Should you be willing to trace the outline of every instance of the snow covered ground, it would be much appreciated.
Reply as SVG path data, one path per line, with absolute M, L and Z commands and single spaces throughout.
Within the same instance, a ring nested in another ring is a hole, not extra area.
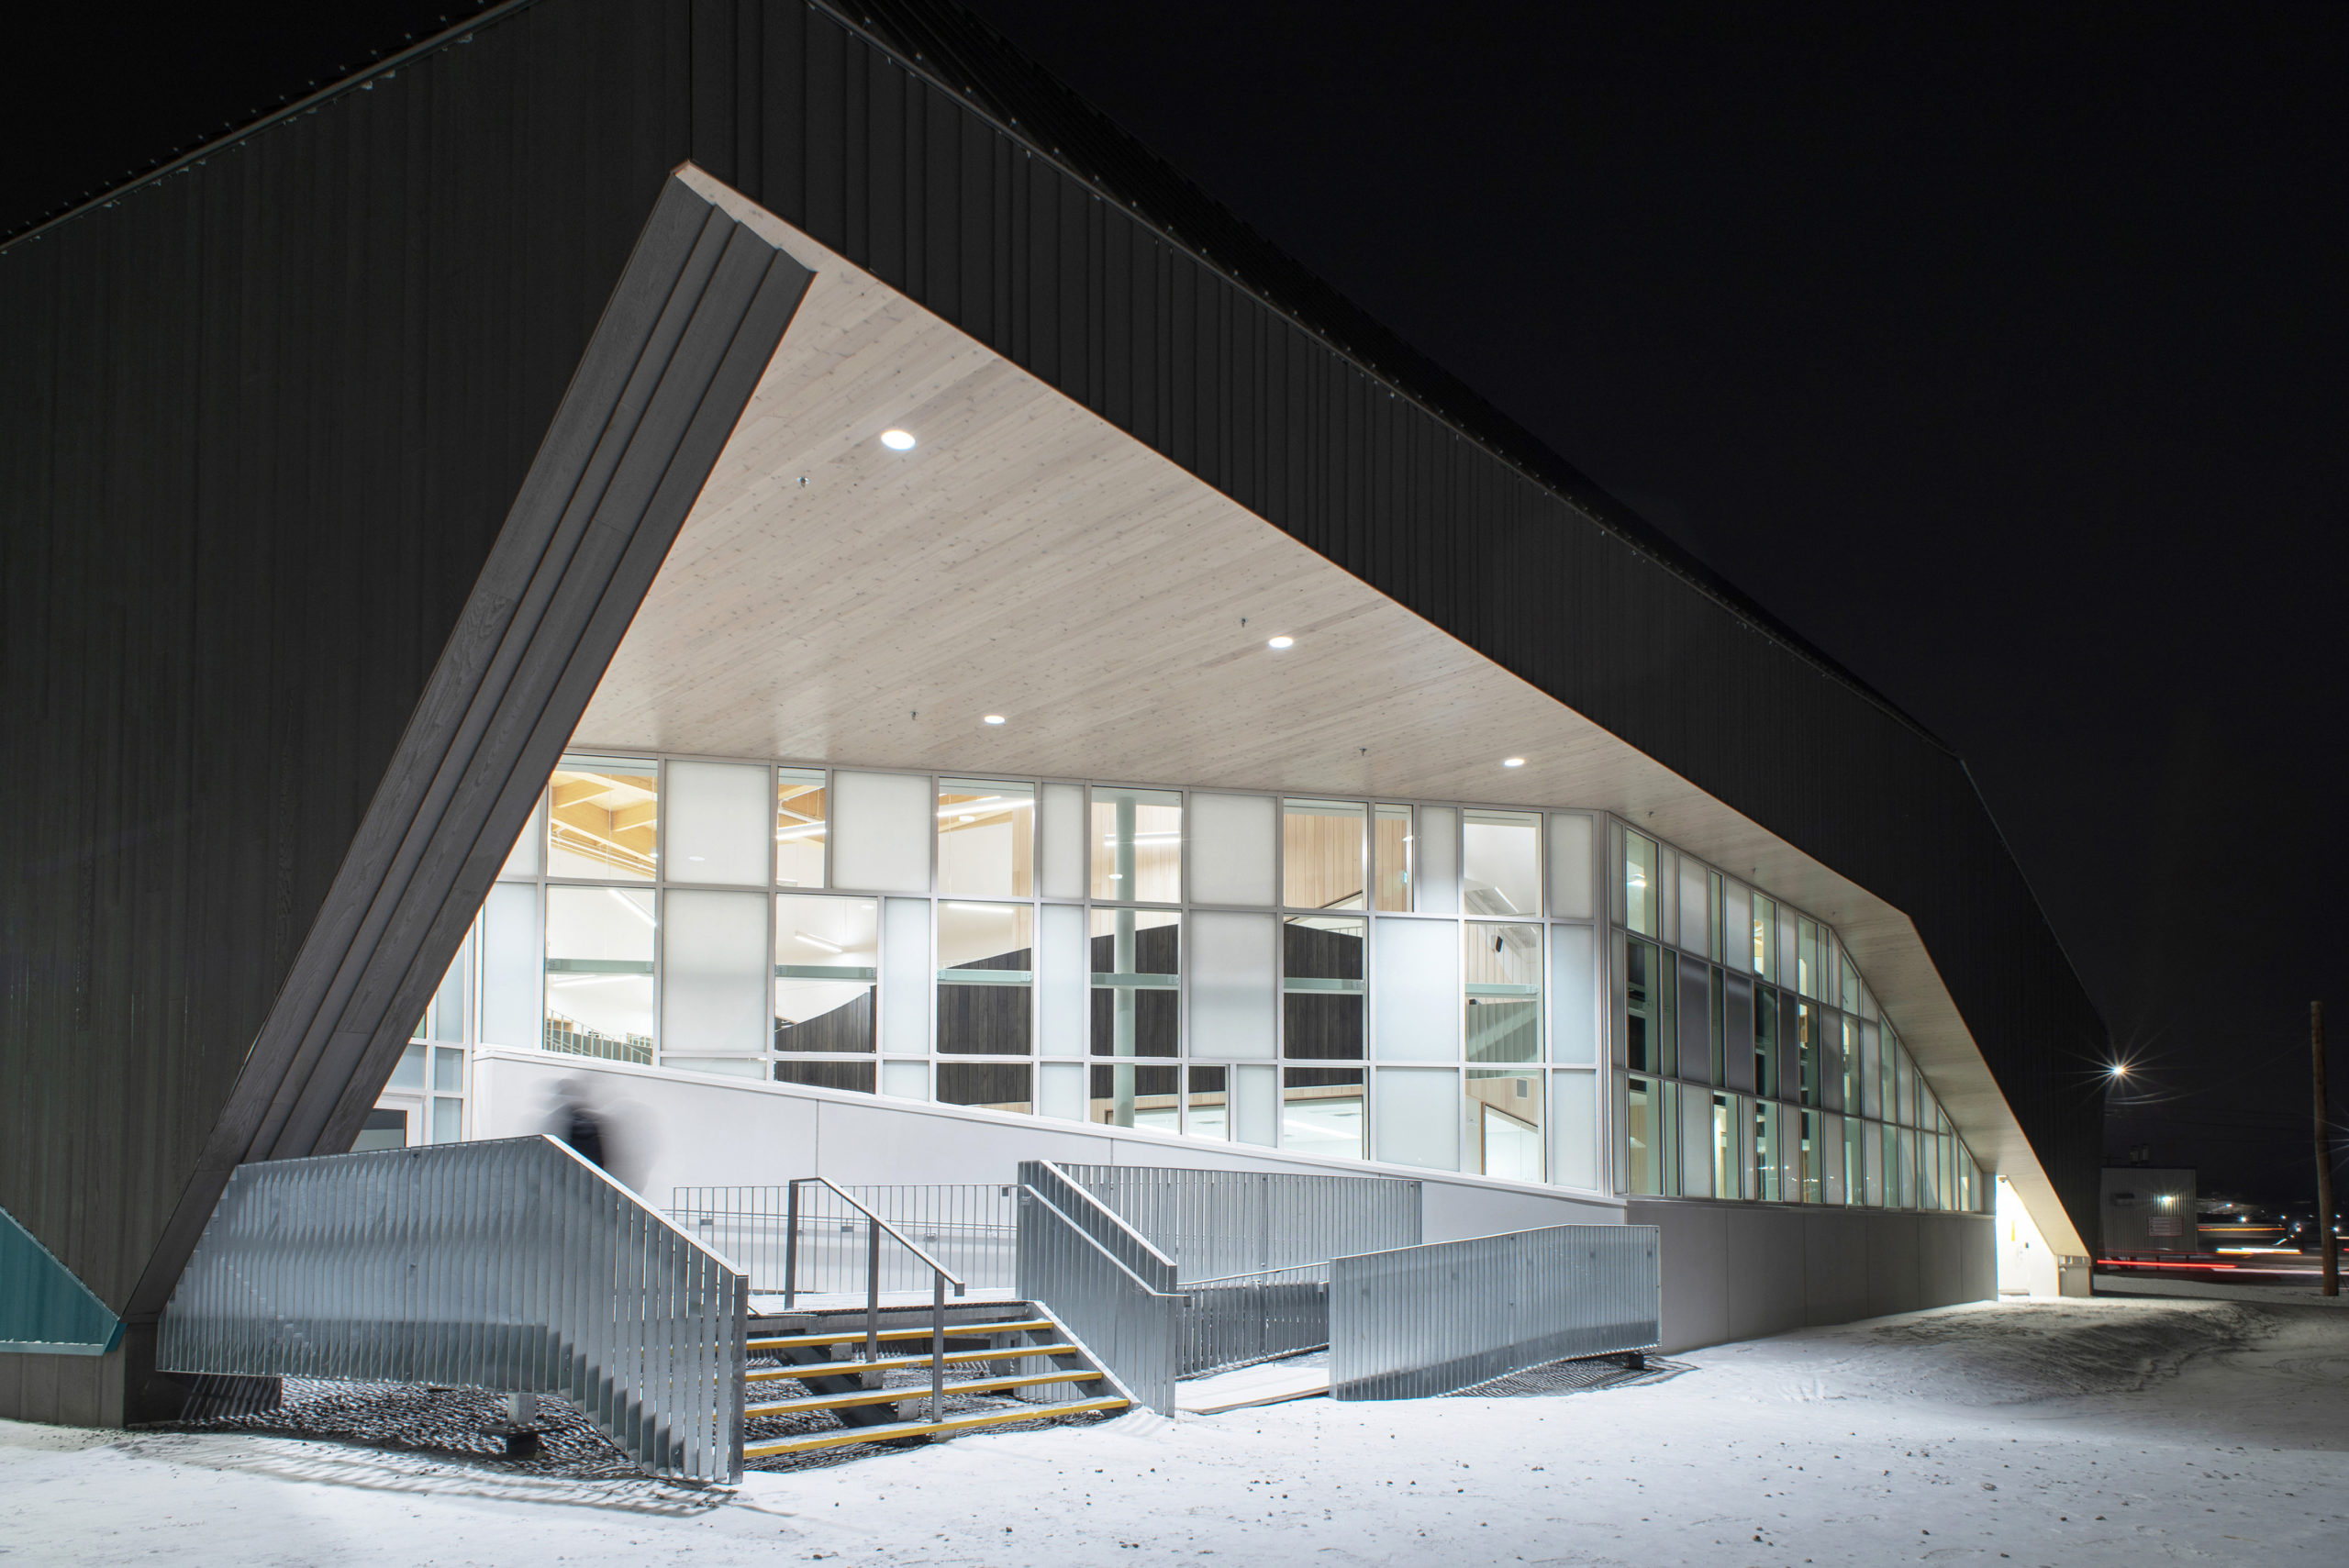
M 269 1568 L 295 1564 L 750 1563 L 925 1564 L 1268 1564 L 1702 1563 L 2344 1563 L 2349 1553 L 2349 1313 L 2221 1302 L 2095 1301 L 1985 1303 L 1718 1348 L 1677 1358 L 1694 1370 L 1659 1384 L 1571 1396 L 1343 1405 L 1319 1399 L 1170 1422 L 1142 1415 L 1087 1428 L 978 1436 L 819 1469 L 753 1476 L 730 1497 L 640 1481 L 570 1481 L 328 1443 L 231 1433 L 100 1433 L 0 1423 L 0 1559 L 50 1564 L 166 1561 L 191 1568 Z

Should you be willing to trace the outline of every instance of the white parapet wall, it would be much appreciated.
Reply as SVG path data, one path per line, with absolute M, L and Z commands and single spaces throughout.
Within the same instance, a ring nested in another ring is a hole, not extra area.
M 610 1173 L 658 1207 L 666 1207 L 675 1186 L 775 1185 L 796 1177 L 821 1175 L 843 1185 L 1011 1182 L 1021 1160 L 1416 1179 L 1422 1183 L 1423 1240 L 1433 1241 L 1564 1224 L 1620 1224 L 1625 1206 L 1605 1198 L 1456 1173 L 1294 1154 L 1252 1146 L 857 1093 L 739 1079 L 525 1051 L 491 1051 L 479 1053 L 473 1064 L 472 1138 L 506 1138 L 556 1130 L 560 1107 L 570 1098 L 589 1106 L 605 1139 Z

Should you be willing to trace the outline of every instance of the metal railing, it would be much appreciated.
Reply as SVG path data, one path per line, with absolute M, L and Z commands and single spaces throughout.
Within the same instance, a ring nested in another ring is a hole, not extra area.
M 861 1294 L 869 1289 L 868 1270 L 873 1261 L 868 1214 L 897 1231 L 969 1286 L 1008 1289 L 1014 1284 L 1018 1216 L 1017 1186 L 1007 1184 L 840 1186 L 828 1183 L 801 1189 L 795 1221 L 791 1184 L 673 1188 L 669 1218 L 745 1270 L 758 1293 L 801 1295 Z M 879 1253 L 880 1290 L 894 1292 L 929 1289 L 929 1270 L 910 1251 L 891 1247 Z
M 695 1481 L 739 1481 L 741 1468 L 746 1281 L 724 1260 L 563 1144 L 543 1136 L 245 1164 L 236 1169 L 161 1318 L 156 1364 L 170 1372 L 445 1384 L 571 1399 L 613 1443 L 650 1473 Z
M 1355 1400 L 1430 1397 L 1561 1359 L 1654 1349 L 1659 1342 L 1661 1301 L 1658 1232 L 1653 1226 L 1558 1226 L 1333 1259 L 1329 1287 L 1331 1397 Z
M 1085 1189 L 1173 1260 L 1186 1283 L 1316 1266 L 1336 1256 L 1415 1245 L 1421 1240 L 1421 1185 L 1416 1180 L 1060 1163 L 1062 1174 Z
M 1166 1416 L 1174 1414 L 1184 1295 L 1174 1288 L 1174 1263 L 1049 1162 L 1021 1162 L 1017 1286 L 1019 1296 L 1046 1310 L 1131 1399 Z
M 930 1275 L 932 1314 L 930 1356 L 931 1381 L 931 1420 L 944 1419 L 945 1289 L 951 1284 L 957 1298 L 966 1294 L 968 1284 L 891 1223 L 824 1177 L 803 1177 L 787 1183 L 785 1237 L 785 1307 L 790 1310 L 798 1295 L 789 1284 L 796 1277 L 804 1193 L 820 1200 L 827 1196 L 850 1208 L 861 1218 L 865 1254 L 866 1305 L 864 1358 L 868 1363 L 879 1359 L 879 1307 L 883 1270 L 882 1237 L 887 1236 Z
M 1190 1376 L 1325 1346 L 1330 1339 L 1328 1262 L 1312 1268 L 1185 1284 L 1179 1376 Z

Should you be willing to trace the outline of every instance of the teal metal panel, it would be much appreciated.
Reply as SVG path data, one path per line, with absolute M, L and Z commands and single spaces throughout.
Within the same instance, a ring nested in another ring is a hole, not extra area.
M 0 1208 L 0 1351 L 101 1356 L 117 1348 L 124 1327 L 106 1305 L 12 1217 Z

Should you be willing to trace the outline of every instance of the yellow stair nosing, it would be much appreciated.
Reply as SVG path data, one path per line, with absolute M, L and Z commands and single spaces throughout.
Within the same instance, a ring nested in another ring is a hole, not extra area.
M 861 1342 L 867 1337 L 861 1329 L 839 1333 L 812 1333 L 748 1339 L 747 1350 L 801 1347 Z M 1049 1318 L 998 1322 L 948 1324 L 945 1336 L 952 1338 L 1019 1331 L 1059 1330 Z M 875 1337 L 882 1341 L 929 1339 L 934 1329 L 927 1325 L 918 1329 L 882 1329 Z
M 918 1421 L 863 1428 L 845 1428 L 766 1443 L 745 1445 L 741 1452 L 746 1460 L 843 1445 L 892 1440 L 907 1437 L 935 1435 L 1019 1421 L 1036 1420 L 1127 1407 L 1130 1402 L 1122 1396 L 1105 1396 L 1068 1404 L 951 1417 L 941 1421 Z
M 857 1394 L 813 1396 L 799 1399 L 745 1406 L 745 1418 L 766 1418 L 778 1414 L 851 1407 L 861 1405 L 911 1402 L 930 1398 L 930 1389 L 926 1385 L 908 1385 L 892 1388 L 863 1391 Z M 947 1395 L 985 1392 L 1100 1380 L 1105 1374 L 1097 1371 L 1077 1370 L 945 1384 L 942 1392 Z
M 850 1375 L 871 1370 L 885 1370 L 929 1365 L 931 1360 L 929 1355 L 881 1357 L 874 1360 L 800 1364 L 767 1369 L 753 1369 L 744 1373 L 747 1382 L 789 1378 Z M 948 1365 L 1081 1353 L 1076 1346 L 1064 1342 L 1036 1346 L 1020 1346 L 950 1352 L 941 1359 Z

